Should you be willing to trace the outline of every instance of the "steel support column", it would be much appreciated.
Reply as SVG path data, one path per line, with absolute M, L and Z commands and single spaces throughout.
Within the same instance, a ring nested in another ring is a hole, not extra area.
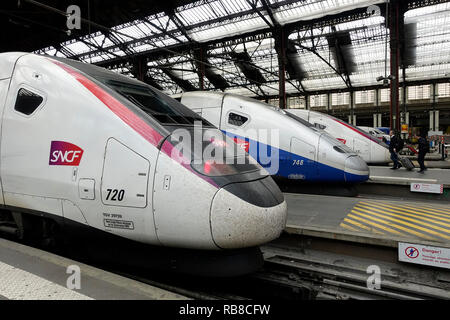
M 279 107 L 284 110 L 287 106 L 287 101 L 285 85 L 286 79 L 286 50 L 287 36 L 284 28 L 281 27 L 276 29 L 275 33 L 275 37 L 278 37 L 279 41 L 277 41 L 281 47 L 277 50 L 278 54 L 278 58 L 279 80 Z
M 399 65 L 400 56 L 399 41 L 400 11 L 400 1 L 396 0 L 392 0 L 389 6 L 389 22 L 390 44 L 390 73 L 392 77 L 390 84 L 390 128 L 396 130 L 400 130 L 400 117 L 399 94 Z
M 205 81 L 204 83 L 205 75 L 205 66 L 204 62 L 206 61 L 206 53 L 204 47 L 199 47 L 201 48 L 194 49 L 194 56 L 198 61 L 197 63 L 196 61 L 197 67 L 197 71 L 199 79 L 199 86 L 200 90 L 204 90 L 205 88 Z
M 130 70 L 133 75 L 137 80 L 144 81 L 148 71 L 148 67 L 146 61 L 146 59 L 135 59 L 133 62 L 133 64 L 131 70 Z

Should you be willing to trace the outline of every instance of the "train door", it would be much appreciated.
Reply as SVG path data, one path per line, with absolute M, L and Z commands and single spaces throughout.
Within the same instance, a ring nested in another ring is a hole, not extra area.
M 0 114 L 2 114 L 5 106 L 6 99 L 8 88 L 8 84 L 9 86 L 10 78 L 6 79 L 0 80 Z M 2 187 L 1 176 L 0 178 L 0 204 L 4 204 L 3 191 Z M 1 130 L 1 124 L 2 122 L 0 120 L 0 132 Z M 0 161 L 0 168 L 2 164 L 0 159 Z
M 132 238 L 144 233 L 144 228 L 146 217 L 145 212 L 152 212 L 152 207 L 151 198 L 148 200 L 148 195 L 150 168 L 150 162 L 145 158 L 121 142 L 111 137 L 107 142 L 106 146 L 103 169 L 100 188 L 101 192 L 101 201 L 104 207 L 102 215 L 103 225 L 106 231 L 121 235 L 125 235 Z
M 303 179 L 312 178 L 316 176 L 318 172 L 317 161 L 317 154 L 315 146 L 312 145 L 296 137 L 292 137 L 290 143 L 291 165 L 298 170 L 293 170 L 304 177 L 298 177 L 299 179 Z

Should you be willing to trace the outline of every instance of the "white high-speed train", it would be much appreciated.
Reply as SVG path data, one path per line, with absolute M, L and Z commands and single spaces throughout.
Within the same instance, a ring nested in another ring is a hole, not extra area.
M 214 163 L 203 157 L 204 150 L 213 144 L 216 149 L 239 148 L 233 141 L 176 100 L 141 82 L 91 65 L 70 60 L 24 53 L 1 53 L 0 58 L 0 108 L 1 112 L 0 189 L 0 231 L 12 231 L 23 234 L 49 231 L 43 222 L 34 223 L 37 217 L 47 222 L 53 221 L 61 228 L 89 228 L 101 235 L 109 234 L 156 246 L 214 250 L 253 247 L 277 238 L 285 227 L 287 210 L 282 193 L 267 172 L 244 152 L 244 162 Z M 181 141 L 171 138 L 175 130 L 184 129 L 192 133 L 195 121 L 203 121 L 203 134 L 216 137 L 200 141 L 200 150 L 194 148 L 195 141 Z M 190 162 L 196 155 L 201 163 Z
M 216 92 L 196 91 L 183 93 L 173 96 L 184 105 L 190 108 L 235 140 L 239 144 L 271 174 L 290 179 L 296 179 L 311 182 L 357 183 L 366 181 L 369 176 L 369 170 L 366 163 L 354 152 L 324 132 L 314 129 L 308 122 L 287 113 L 279 108 L 271 106 L 255 99 L 228 93 Z M 273 131 L 277 133 L 278 139 L 271 140 Z
M 391 161 L 388 146 L 377 138 L 362 130 L 330 115 L 314 111 L 298 109 L 286 109 L 286 111 L 299 117 L 307 121 L 319 129 L 323 130 L 343 143 L 363 158 L 368 163 L 386 163 Z

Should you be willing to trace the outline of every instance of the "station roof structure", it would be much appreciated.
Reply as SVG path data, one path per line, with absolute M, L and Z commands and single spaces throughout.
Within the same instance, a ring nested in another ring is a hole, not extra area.
M 280 57 L 284 51 L 286 94 L 294 96 L 382 87 L 377 77 L 390 74 L 389 48 L 391 36 L 386 22 L 387 2 L 382 0 L 277 0 L 119 1 L 78 1 L 81 9 L 82 29 L 67 32 L 65 12 L 66 8 L 77 1 L 21 0 L 19 8 L 16 1 L 7 2 L 6 8 L 0 11 L 2 30 L 10 30 L 0 42 L 0 51 L 18 50 L 69 58 L 96 64 L 145 81 L 169 94 L 200 89 L 225 91 L 263 98 L 278 96 L 280 74 L 279 69 Z M 441 0 L 416 0 L 412 1 L 400 1 L 400 80 L 410 84 L 435 81 L 450 81 L 450 2 Z

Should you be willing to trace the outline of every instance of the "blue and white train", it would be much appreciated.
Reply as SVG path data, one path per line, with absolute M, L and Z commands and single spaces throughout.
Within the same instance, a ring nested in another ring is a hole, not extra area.
M 367 164 L 353 151 L 323 131 L 315 129 L 310 123 L 294 115 L 287 113 L 281 109 L 254 99 L 228 93 L 196 91 L 179 94 L 174 97 L 184 105 L 196 112 L 236 141 L 272 175 L 312 182 L 333 182 L 358 183 L 366 181 L 369 177 L 369 170 Z

